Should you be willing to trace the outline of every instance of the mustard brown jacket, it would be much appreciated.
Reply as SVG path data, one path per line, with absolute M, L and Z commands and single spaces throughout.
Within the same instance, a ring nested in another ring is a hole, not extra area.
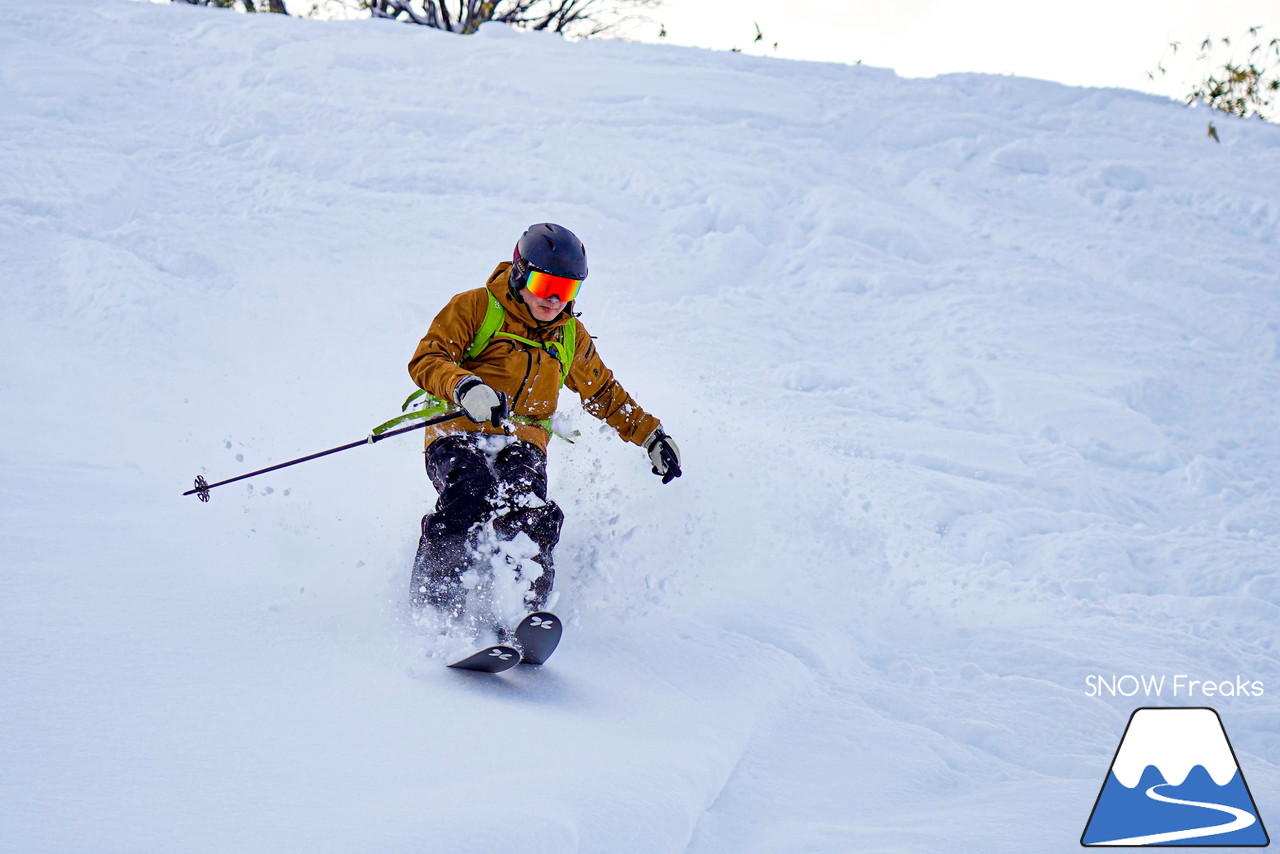
M 455 388 L 461 379 L 474 375 L 499 392 L 506 392 L 512 414 L 535 420 L 547 419 L 556 411 L 562 364 L 550 351 L 497 335 L 474 360 L 463 362 L 463 354 L 473 341 L 489 305 L 486 290 L 496 297 L 506 311 L 501 331 L 539 342 L 561 341 L 561 327 L 570 322 L 577 324 L 574 357 L 565 384 L 581 397 L 585 411 L 613 427 L 623 439 L 640 446 L 660 422 L 637 405 L 602 361 L 587 330 L 572 313 L 574 302 L 570 302 L 555 320 L 538 324 L 525 304 L 508 287 L 509 262 L 501 262 L 488 279 L 486 287 L 463 292 L 452 298 L 436 317 L 408 365 L 409 374 L 418 387 L 443 400 L 452 402 Z M 478 424 L 465 417 L 426 428 L 426 446 L 443 435 L 465 431 L 502 435 L 504 431 L 487 423 Z M 515 436 L 546 450 L 549 433 L 533 424 L 515 423 Z

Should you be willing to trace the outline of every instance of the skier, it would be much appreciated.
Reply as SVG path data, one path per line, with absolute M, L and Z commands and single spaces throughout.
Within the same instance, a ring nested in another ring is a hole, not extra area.
M 552 554 L 559 537 L 564 514 L 547 496 L 546 453 L 560 386 L 565 384 L 582 398 L 584 410 L 613 427 L 621 438 L 643 447 L 664 484 L 681 475 L 679 449 L 657 419 L 637 405 L 605 365 L 574 309 L 574 301 L 587 274 L 586 253 L 581 241 L 565 227 L 543 222 L 527 229 L 517 242 L 512 261 L 499 263 L 483 287 L 457 294 L 436 317 L 408 365 L 411 379 L 443 406 L 456 405 L 467 417 L 426 428 L 426 470 L 439 495 L 435 510 L 422 518 L 422 532 L 412 573 L 411 600 L 415 607 L 430 605 L 456 617 L 462 613 L 465 595 L 461 577 L 482 555 L 482 539 L 491 531 L 498 542 L 509 542 L 524 534 L 537 547 L 533 560 L 542 571 L 529 573 L 524 603 L 532 611 L 545 606 L 555 576 Z

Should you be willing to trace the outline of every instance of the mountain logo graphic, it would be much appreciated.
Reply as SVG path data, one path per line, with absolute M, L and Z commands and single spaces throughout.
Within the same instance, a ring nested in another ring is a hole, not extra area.
M 1083 846 L 1135 846 L 1266 847 L 1269 839 L 1218 714 L 1212 708 L 1148 708 L 1134 710 L 1080 840 Z

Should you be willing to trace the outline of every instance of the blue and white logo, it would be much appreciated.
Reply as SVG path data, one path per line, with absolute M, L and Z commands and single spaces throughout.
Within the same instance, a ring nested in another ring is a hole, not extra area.
M 1209 708 L 1140 708 L 1133 712 L 1080 842 L 1085 846 L 1219 846 L 1264 847 L 1270 841 L 1217 713 Z

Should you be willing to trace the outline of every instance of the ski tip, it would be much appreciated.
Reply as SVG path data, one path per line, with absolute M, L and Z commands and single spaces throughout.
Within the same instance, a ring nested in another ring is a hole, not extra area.
M 558 646 L 562 636 L 563 628 L 560 618 L 548 611 L 536 611 L 526 616 L 516 628 L 514 634 L 522 654 L 521 664 L 538 665 L 544 664 Z
M 521 662 L 521 652 L 514 647 L 503 644 L 496 644 L 480 650 L 447 666 L 451 668 L 475 672 L 494 673 L 499 673 L 514 667 Z
M 524 627 L 551 628 L 560 624 L 560 618 L 553 613 L 548 611 L 535 611 L 526 615 L 521 621 L 518 627 Z

